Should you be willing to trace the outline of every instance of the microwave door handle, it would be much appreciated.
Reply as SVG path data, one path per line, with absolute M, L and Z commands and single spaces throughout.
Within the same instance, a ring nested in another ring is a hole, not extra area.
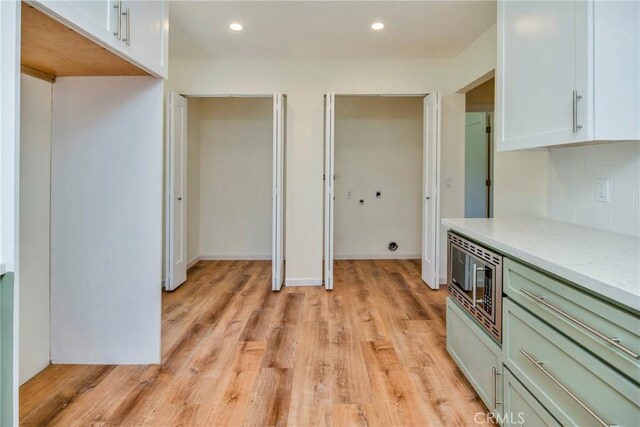
M 477 289 L 476 290 L 477 284 L 477 269 L 474 265 L 472 275 L 472 305 L 475 309 L 476 305 L 476 301 Z
M 474 265 L 473 274 L 473 307 L 475 308 L 477 304 L 478 300 L 477 299 L 477 276 L 478 272 L 483 271 L 486 269 L 483 267 L 475 267 Z M 480 300 L 481 304 L 484 300 Z

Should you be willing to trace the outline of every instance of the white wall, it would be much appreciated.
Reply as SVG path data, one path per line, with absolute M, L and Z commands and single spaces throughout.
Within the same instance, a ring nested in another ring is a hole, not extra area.
M 336 258 L 421 258 L 422 207 L 423 97 L 392 98 L 388 97 L 336 97 L 335 148 L 335 164 L 336 182 L 334 252 Z M 392 240 L 400 246 L 395 252 L 389 251 L 387 247 Z M 376 200 L 375 191 L 382 191 L 382 197 Z M 351 198 L 347 200 L 347 192 L 351 192 Z M 360 199 L 364 200 L 364 205 L 359 204 Z
M 50 359 L 50 174 L 51 148 L 51 116 L 52 84 L 23 74 L 21 80 L 21 130 L 20 153 L 20 237 L 19 254 L 21 278 L 20 291 L 20 383 L 23 383 L 49 365 Z
M 370 94 L 374 93 L 397 94 L 442 92 L 442 176 L 452 176 L 452 187 L 441 189 L 442 217 L 463 217 L 464 107 L 464 96 L 453 93 L 453 64 L 451 60 L 337 60 L 315 61 L 293 60 L 265 61 L 177 61 L 170 62 L 170 90 L 186 94 L 266 94 L 279 91 L 287 94 L 288 122 L 287 130 L 286 211 L 286 278 L 294 283 L 320 283 L 322 276 L 323 193 L 323 128 L 324 118 L 323 95 L 331 90 L 339 94 Z M 441 255 L 441 267 L 446 260 Z
M 188 266 L 190 266 L 199 258 L 200 252 L 200 232 L 199 228 L 200 224 L 200 102 L 198 98 L 187 98 L 187 105 L 187 192 L 186 196 L 187 204 L 187 258 Z
M 465 48 L 455 59 L 454 87 L 457 92 L 463 93 L 479 85 L 493 77 L 496 65 L 497 45 L 497 25 L 495 24 Z
M 271 259 L 272 212 L 273 98 L 227 98 L 200 98 L 200 232 L 199 236 L 200 256 L 204 259 L 241 259 L 248 258 Z
M 549 193 L 550 213 L 552 218 L 558 220 L 634 236 L 640 236 L 640 142 L 631 141 L 587 146 L 555 148 L 550 149 L 550 170 Z M 597 179 L 610 179 L 610 203 L 603 203 L 595 200 Z
M 148 77 L 58 77 L 53 90 L 51 201 L 51 331 L 53 363 L 112 364 L 135 364 L 158 363 L 160 358 L 162 226 L 163 138 L 163 81 Z

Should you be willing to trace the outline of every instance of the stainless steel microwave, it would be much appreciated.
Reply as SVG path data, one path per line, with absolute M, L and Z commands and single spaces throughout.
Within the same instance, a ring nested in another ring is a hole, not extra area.
M 476 319 L 481 326 L 494 338 L 501 343 L 502 333 L 502 256 L 491 251 L 454 233 L 448 232 L 448 289 L 451 296 L 458 302 L 460 306 Z

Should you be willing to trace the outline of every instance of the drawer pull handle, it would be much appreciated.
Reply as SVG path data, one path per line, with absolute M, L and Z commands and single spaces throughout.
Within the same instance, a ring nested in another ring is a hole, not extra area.
M 492 367 L 492 398 L 494 406 L 497 410 L 497 406 L 502 404 L 503 402 L 497 400 L 497 376 L 503 374 L 494 367 Z
M 548 371 L 543 367 L 541 362 L 537 361 L 529 354 L 521 348 L 519 351 L 542 372 L 546 376 L 560 388 L 580 406 L 594 418 L 598 423 L 604 427 L 615 427 L 607 423 L 601 418 L 567 388 L 561 383 Z
M 581 321 L 544 300 L 542 296 L 538 296 L 534 294 L 526 289 L 520 289 L 520 292 L 524 294 L 547 308 L 552 311 L 558 314 L 582 328 L 606 342 L 610 345 L 625 353 L 635 359 L 640 359 L 640 355 L 620 344 L 620 339 L 615 338 L 611 338 Z

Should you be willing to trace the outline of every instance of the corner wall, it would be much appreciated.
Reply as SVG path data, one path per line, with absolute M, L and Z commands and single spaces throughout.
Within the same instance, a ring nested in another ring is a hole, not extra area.
M 19 321 L 20 339 L 20 385 L 49 365 L 50 359 L 50 186 L 52 103 L 52 84 L 23 74 L 21 80 L 21 124 L 20 147 L 20 210 L 19 255 L 21 280 L 20 285 L 20 317 Z

